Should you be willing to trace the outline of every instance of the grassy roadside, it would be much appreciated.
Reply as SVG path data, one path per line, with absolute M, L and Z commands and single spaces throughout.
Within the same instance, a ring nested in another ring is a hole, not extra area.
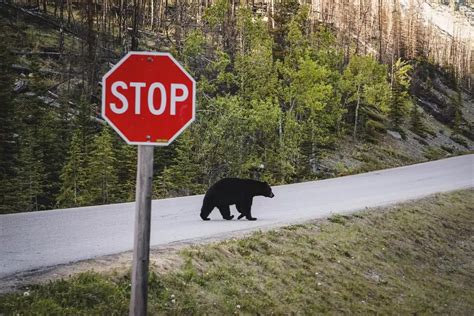
M 287 227 L 263 233 L 259 231 L 247 238 L 185 248 L 180 254 L 185 262 L 181 267 L 171 272 L 154 271 L 150 276 L 149 289 L 149 311 L 153 314 L 241 314 L 336 313 L 369 313 L 396 314 L 419 313 L 428 314 L 437 313 L 463 315 L 471 314 L 474 309 L 474 190 L 468 190 L 447 194 L 441 194 L 417 201 L 383 209 L 362 211 L 351 216 L 334 216 L 326 221 Z M 127 314 L 130 287 L 129 278 L 121 273 L 105 276 L 90 272 L 40 286 L 33 286 L 21 292 L 0 297 L 0 314 Z

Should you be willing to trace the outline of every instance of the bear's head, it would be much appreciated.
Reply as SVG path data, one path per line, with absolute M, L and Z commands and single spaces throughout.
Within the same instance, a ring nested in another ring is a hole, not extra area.
M 262 188 L 262 195 L 266 197 L 273 198 L 275 196 L 269 184 L 265 182 L 261 182 Z

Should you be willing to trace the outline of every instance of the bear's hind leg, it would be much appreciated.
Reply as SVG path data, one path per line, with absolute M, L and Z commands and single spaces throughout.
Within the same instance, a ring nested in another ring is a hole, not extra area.
M 221 205 L 217 206 L 221 214 L 224 219 L 229 220 L 233 219 L 234 216 L 230 214 L 230 206 L 228 205 Z

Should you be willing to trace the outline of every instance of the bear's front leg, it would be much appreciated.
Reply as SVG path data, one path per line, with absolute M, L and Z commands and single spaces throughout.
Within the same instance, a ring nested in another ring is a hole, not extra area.
M 223 218 L 227 220 L 231 220 L 235 217 L 232 215 L 231 216 L 230 207 L 229 205 L 219 205 L 221 206 L 217 206 Z
M 202 207 L 201 210 L 200 217 L 203 219 L 201 220 L 207 221 L 211 219 L 208 217 L 213 209 L 215 207 L 208 204 L 210 203 L 208 203 L 204 202 Z
M 250 213 L 246 216 L 246 219 L 250 221 L 254 221 L 258 219 L 253 217 L 252 217 Z
M 251 212 L 252 200 L 248 200 L 243 203 L 240 203 L 236 205 L 237 208 L 241 215 L 239 215 L 238 219 L 240 219 L 244 217 L 246 217 L 246 219 L 252 221 L 253 221 L 258 219 L 251 216 Z
M 241 203 L 237 203 L 236 206 L 236 208 L 240 214 L 237 219 L 239 220 L 245 216 L 246 216 L 245 210 L 242 204 Z

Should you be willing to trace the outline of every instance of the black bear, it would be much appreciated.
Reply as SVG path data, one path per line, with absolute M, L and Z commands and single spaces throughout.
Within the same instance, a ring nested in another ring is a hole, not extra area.
M 229 178 L 225 178 L 212 185 L 205 194 L 200 215 L 203 220 L 210 220 L 208 217 L 212 210 L 216 207 L 218 208 L 223 218 L 230 221 L 234 217 L 230 211 L 230 205 L 235 204 L 237 209 L 241 214 L 238 218 L 239 219 L 245 216 L 249 220 L 257 220 L 251 214 L 251 208 L 254 195 L 255 196 L 263 196 L 273 198 L 274 196 L 271 188 L 267 183 L 249 179 Z

